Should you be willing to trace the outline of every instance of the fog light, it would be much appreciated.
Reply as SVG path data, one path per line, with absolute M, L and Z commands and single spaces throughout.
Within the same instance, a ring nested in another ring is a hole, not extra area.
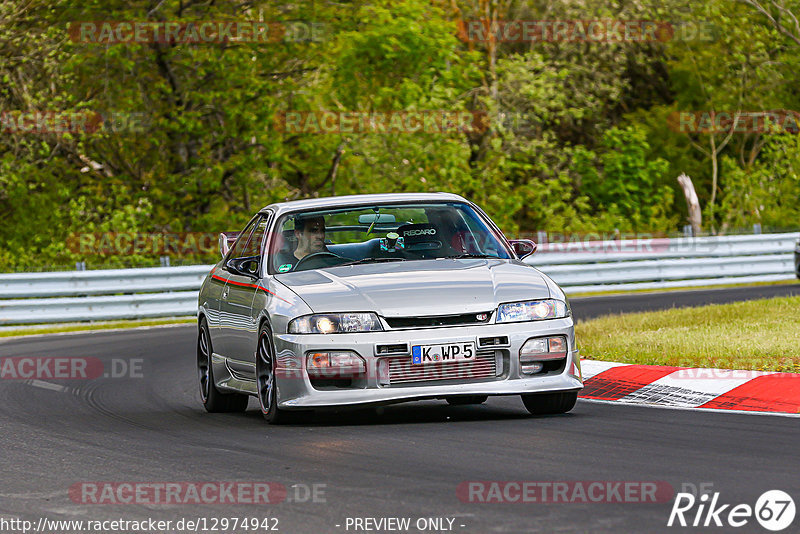
M 540 362 L 564 359 L 567 355 L 567 341 L 565 336 L 552 336 L 548 337 L 532 338 L 527 340 L 521 348 L 519 354 L 519 359 L 521 372 L 527 374 L 532 374 L 540 371 L 544 365 Z
M 306 367 L 308 373 L 310 377 L 319 378 L 351 378 L 358 375 L 364 374 L 366 370 L 366 363 L 362 358 L 353 352 L 343 351 L 335 352 L 316 352 L 307 354 Z
M 548 353 L 548 342 L 547 338 L 538 338 L 534 339 L 529 339 L 520 350 L 520 358 L 531 356 L 539 355 Z
M 525 374 L 534 374 L 539 372 L 543 369 L 544 365 L 543 363 L 533 363 L 529 364 L 525 364 L 521 365 L 521 372 Z

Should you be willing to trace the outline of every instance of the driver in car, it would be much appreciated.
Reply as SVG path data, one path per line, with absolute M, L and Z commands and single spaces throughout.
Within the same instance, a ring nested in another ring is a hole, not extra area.
M 293 253 L 294 257 L 299 260 L 311 254 L 322 252 L 328 252 L 325 242 L 325 222 L 322 216 L 303 218 L 298 217 L 295 221 L 295 228 L 294 233 L 297 240 L 297 246 Z
M 329 252 L 325 244 L 325 222 L 323 216 L 313 216 L 304 218 L 298 216 L 295 221 L 294 235 L 297 241 L 295 249 L 291 252 L 284 250 L 279 253 L 277 259 L 278 271 L 282 273 L 290 271 L 304 258 L 313 254 L 324 252 Z

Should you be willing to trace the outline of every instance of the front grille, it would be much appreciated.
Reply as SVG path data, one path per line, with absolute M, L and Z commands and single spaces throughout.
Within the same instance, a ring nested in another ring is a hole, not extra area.
M 482 313 L 474 313 L 454 315 L 414 317 L 384 317 L 391 328 L 395 329 L 425 327 L 449 326 L 468 325 L 487 324 L 492 312 L 486 312 Z
M 488 379 L 497 377 L 497 360 L 495 351 L 477 351 L 476 360 L 424 365 L 413 365 L 411 357 L 400 357 L 388 358 L 389 363 L 388 378 L 389 385 L 410 384 L 429 382 L 435 383 L 452 380 L 463 381 Z

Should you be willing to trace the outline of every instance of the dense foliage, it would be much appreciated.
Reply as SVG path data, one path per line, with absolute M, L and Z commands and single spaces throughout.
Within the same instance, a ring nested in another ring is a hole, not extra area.
M 20 132 L 3 123 L 0 158 L 0 270 L 65 265 L 84 259 L 91 265 L 144 263 L 145 256 L 89 257 L 69 245 L 76 235 L 101 232 L 215 232 L 239 229 L 259 207 L 278 200 L 368 192 L 453 191 L 477 201 L 510 234 L 537 232 L 678 232 L 686 222 L 686 202 L 675 178 L 685 172 L 693 180 L 703 208 L 703 232 L 726 232 L 760 223 L 765 229 L 800 227 L 800 144 L 797 133 L 777 131 L 694 133 L 675 130 L 671 116 L 682 111 L 799 110 L 800 42 L 788 17 L 800 13 L 800 2 L 649 0 L 642 2 L 503 0 L 303 0 L 299 2 L 176 0 L 6 0 L 0 4 L 0 110 L 6 114 L 36 111 L 86 112 L 125 118 L 98 130 L 67 133 Z M 323 31 L 294 40 L 184 43 L 164 41 L 109 44 L 75 39 L 69 25 L 80 21 L 300 21 Z M 457 22 L 477 20 L 667 20 L 673 30 L 658 40 L 607 42 L 465 40 Z M 281 112 L 322 110 L 374 112 L 446 110 L 472 112 L 486 118 L 485 127 L 442 133 L 297 133 L 278 124 Z

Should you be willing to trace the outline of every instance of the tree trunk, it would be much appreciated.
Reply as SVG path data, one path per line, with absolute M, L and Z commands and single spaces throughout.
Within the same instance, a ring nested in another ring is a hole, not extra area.
M 712 187 L 709 205 L 709 215 L 710 223 L 713 229 L 714 223 L 714 212 L 718 179 L 718 152 L 716 146 L 714 133 L 710 137 L 712 167 Z
M 688 218 L 689 222 L 692 227 L 694 236 L 698 235 L 700 231 L 702 222 L 702 216 L 699 201 L 694 187 L 691 178 L 685 174 L 681 174 L 677 179 L 682 188 L 687 201 L 688 211 Z

